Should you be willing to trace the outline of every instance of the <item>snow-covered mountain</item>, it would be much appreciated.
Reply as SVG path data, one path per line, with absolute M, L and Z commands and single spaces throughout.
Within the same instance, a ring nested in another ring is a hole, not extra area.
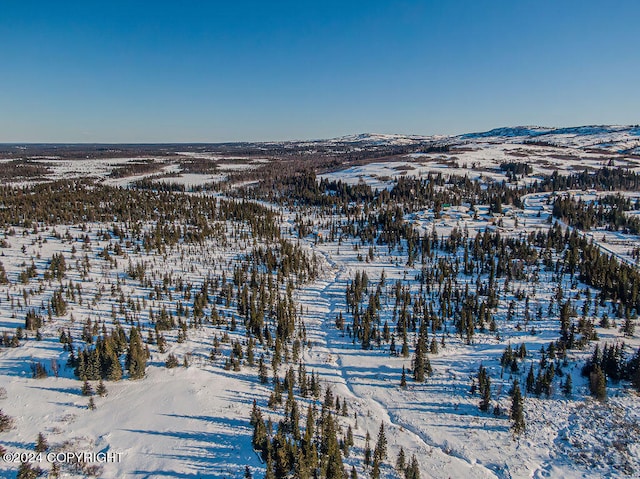
M 451 145 L 470 143 L 532 143 L 547 144 L 551 146 L 579 148 L 598 148 L 612 152 L 637 153 L 640 147 L 640 125 L 592 125 L 590 126 L 564 127 L 522 126 L 496 128 L 488 131 L 468 133 L 457 135 L 412 135 L 365 133 L 344 136 L 326 140 L 318 140 L 314 143 L 339 145 L 357 145 L 362 147 L 385 146 L 398 146 L 417 145 L 427 143 L 437 143 Z
M 538 142 L 560 147 L 585 148 L 599 148 L 614 152 L 625 152 L 632 153 L 640 147 L 640 128 L 637 124 L 632 126 L 598 125 L 587 126 L 556 128 L 549 128 L 533 126 L 498 128 L 485 132 L 464 134 L 457 137 L 462 140 L 473 141 L 483 140 L 482 141 L 506 143 L 527 143 Z

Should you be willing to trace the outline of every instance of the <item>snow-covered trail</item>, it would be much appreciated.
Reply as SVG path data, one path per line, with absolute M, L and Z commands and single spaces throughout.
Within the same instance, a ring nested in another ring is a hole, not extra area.
M 406 456 L 416 455 L 423 477 L 436 478 L 463 477 L 478 478 L 591 477 L 570 461 L 559 456 L 554 444 L 557 434 L 555 427 L 560 413 L 547 402 L 539 403 L 543 409 L 531 415 L 534 420 L 526 437 L 513 440 L 508 415 L 504 412 L 497 417 L 478 411 L 477 398 L 468 394 L 468 384 L 464 378 L 476 370 L 477 365 L 500 354 L 505 344 L 484 336 L 471 346 L 463 344 L 457 337 L 447 337 L 447 346 L 431 358 L 435 374 L 425 383 L 415 383 L 410 380 L 406 391 L 399 388 L 401 366 L 409 367 L 409 358 L 389 356 L 388 347 L 363 350 L 342 332 L 336 329 L 334 322 L 340 311 L 345 312 L 345 289 L 358 271 L 367 271 L 371 288 L 384 269 L 389 282 L 408 277 L 406 268 L 393 263 L 366 263 L 355 260 L 355 254 L 347 250 L 337 259 L 335 246 L 320 244 L 312 247 L 324 264 L 321 279 L 301 289 L 296 298 L 306 309 L 305 321 L 308 338 L 313 345 L 305 357 L 307 367 L 318 371 L 326 382 L 333 385 L 335 393 L 347 399 L 351 410 L 357 412 L 356 446 L 360 445 L 366 431 L 370 433 L 373 448 L 380 423 L 384 423 L 389 445 L 388 464 L 393 464 L 400 448 L 404 448 Z M 509 404 L 503 384 L 496 383 L 494 400 L 508 411 Z M 548 340 L 542 333 L 530 341 L 532 349 Z M 547 419 L 541 422 L 534 419 L 546 415 Z M 389 471 L 388 477 L 396 477 Z
M 375 397 L 376 384 L 361 385 L 363 373 L 377 377 L 376 368 L 367 363 L 367 358 L 380 356 L 381 351 L 362 351 L 355 346 L 351 347 L 341 337 L 341 333 L 335 329 L 333 320 L 340 310 L 339 306 L 343 301 L 345 288 L 351 278 L 350 272 L 344 264 L 337 265 L 326 253 L 317 250 L 331 267 L 326 269 L 324 278 L 305 288 L 298 299 L 309 308 L 306 320 L 307 336 L 314 344 L 307 360 L 307 367 L 317 369 L 326 382 L 333 384 L 335 393 L 348 397 L 353 409 L 358 411 L 358 424 L 371 434 L 373 447 L 380 422 L 384 423 L 389 445 L 389 463 L 393 463 L 401 446 L 408 458 L 415 454 L 419 462 L 421 471 L 426 477 L 435 478 L 461 477 L 478 478 L 488 478 L 511 477 L 508 473 L 500 475 L 480 463 L 466 458 L 438 444 L 417 427 L 396 413 Z M 387 385 L 381 387 L 397 387 Z

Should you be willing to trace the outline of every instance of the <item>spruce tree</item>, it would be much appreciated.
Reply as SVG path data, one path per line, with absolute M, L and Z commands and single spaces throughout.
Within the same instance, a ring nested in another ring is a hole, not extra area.
M 626 316 L 624 324 L 622 328 L 622 331 L 626 337 L 633 337 L 633 336 L 635 332 L 635 323 L 633 319 L 629 316 L 628 315 Z
M 254 342 L 253 338 L 249 338 L 249 340 L 247 346 L 247 365 L 251 367 L 253 367 L 255 362 L 254 357 Z
M 324 397 L 323 407 L 328 410 L 332 408 L 334 401 L 334 399 L 332 389 L 330 386 L 327 386 L 325 393 L 325 399 Z
M 606 386 L 606 378 L 601 368 L 598 364 L 595 364 L 589 378 L 590 380 L 589 384 L 591 393 L 600 401 L 604 401 L 607 397 Z
M 103 375 L 107 379 L 111 381 L 119 381 L 122 377 L 122 367 L 115 349 L 114 340 L 106 340 L 104 346 Z
M 258 371 L 259 379 L 262 384 L 266 384 L 268 381 L 268 374 L 266 366 L 264 360 L 264 355 L 262 354 L 259 359 Z
M 372 452 L 370 445 L 370 435 L 368 431 L 367 432 L 365 438 L 364 460 L 364 462 L 365 466 L 369 466 L 371 462 L 371 458 Z
M 490 379 L 486 370 L 483 366 L 480 366 L 478 377 L 478 385 L 480 393 L 481 398 L 479 406 L 480 410 L 485 412 L 489 410 L 490 403 L 491 397 L 491 383 Z
M 34 450 L 39 453 L 47 451 L 49 449 L 49 445 L 43 433 L 40 432 L 37 437 L 36 444 Z
M 380 463 L 379 459 L 375 456 L 374 457 L 370 475 L 371 479 L 380 479 Z
M 409 348 L 407 334 L 405 329 L 403 336 L 403 342 L 401 350 L 401 353 L 403 357 L 408 358 L 409 356 Z
M 307 414 L 305 432 L 301 442 L 302 455 L 307 469 L 310 470 L 315 470 L 318 465 L 318 459 L 317 450 L 314 438 L 315 434 L 315 422 L 313 409 L 310 404 L 307 409 Z
M 48 479 L 58 479 L 60 474 L 60 468 L 59 463 L 55 462 L 54 462 L 51 467 L 51 468 L 48 473 Z
M 136 327 L 132 327 L 130 334 L 129 343 L 126 360 L 126 365 L 131 379 L 139 379 L 144 377 L 146 368 L 146 362 L 147 358 L 145 349 L 141 340 L 140 335 Z
M 533 365 L 530 365 L 529 371 L 526 380 L 526 390 L 527 394 L 531 394 L 534 393 L 535 387 L 535 375 L 533 369 Z
M 354 445 L 354 441 L 353 432 L 351 425 L 349 425 L 347 431 L 346 437 L 345 439 L 345 443 L 350 447 Z
M 414 355 L 413 362 L 413 379 L 417 382 L 425 382 L 425 377 L 428 373 L 427 366 L 428 358 L 426 358 L 426 345 L 423 337 L 420 336 L 417 343 L 416 348 Z
M 273 460 L 271 459 L 271 455 L 268 455 L 266 461 L 266 470 L 265 479 L 276 479 L 276 476 L 274 470 Z
M 630 379 L 633 386 L 640 392 L 640 347 L 635 355 L 630 360 L 627 365 L 627 373 Z
M 104 397 L 108 394 L 107 389 L 102 379 L 101 379 L 97 387 L 96 391 L 99 396 Z
M 8 284 L 9 281 L 7 277 L 5 268 L 2 262 L 0 260 L 0 284 L 5 285 L 3 284 Z
M 512 429 L 514 432 L 514 434 L 520 434 L 525 431 L 524 408 L 524 402 L 518 381 L 516 379 L 513 384 L 512 401 L 510 416 L 512 421 Z
M 381 462 L 385 460 L 387 456 L 387 441 L 384 429 L 384 423 L 381 423 L 378 435 L 376 446 L 374 452 L 374 457 L 377 457 L 379 460 Z
M 12 417 L 5 414 L 0 408 L 0 432 L 8 431 L 14 427 L 14 421 Z
M 419 467 L 417 459 L 415 455 L 412 455 L 412 458 L 410 464 L 406 467 L 405 472 L 405 479 L 420 479 L 420 474 Z
M 35 479 L 42 475 L 44 471 L 38 467 L 31 464 L 27 462 L 22 462 L 19 467 L 17 474 L 16 479 Z
M 401 447 L 397 457 L 395 465 L 396 471 L 400 473 L 404 472 L 406 464 L 406 459 L 404 449 Z
M 567 397 L 571 397 L 573 388 L 572 383 L 572 378 L 571 374 L 568 374 L 565 382 L 563 386 L 563 392 L 566 398 Z
M 259 452 L 264 460 L 268 455 L 268 439 L 267 430 L 264 422 L 261 416 L 258 416 L 255 421 L 253 434 L 252 441 L 252 445 L 255 450 Z
M 85 376 L 82 388 L 82 395 L 87 396 L 92 396 L 94 393 L 93 387 L 91 385 L 88 381 L 86 377 Z
M 323 427 L 323 434 L 321 443 L 321 447 L 323 460 L 322 468 L 325 479 L 344 479 L 344 468 L 339 445 L 336 434 L 335 424 L 331 412 L 325 416 L 325 421 Z
M 261 418 L 261 412 L 257 405 L 257 400 L 254 398 L 252 405 L 252 410 L 250 420 L 250 425 L 254 427 L 259 418 L 260 420 Z
M 169 353 L 166 360 L 165 361 L 165 367 L 170 369 L 175 368 L 177 368 L 179 364 L 178 358 L 173 353 Z

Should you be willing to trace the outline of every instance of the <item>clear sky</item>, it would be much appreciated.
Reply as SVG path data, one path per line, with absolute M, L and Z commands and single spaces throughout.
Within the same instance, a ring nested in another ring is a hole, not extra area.
M 519 125 L 570 126 L 589 124 L 631 124 L 640 123 L 640 0 L 576 0 L 304 1 L 134 1 L 58 1 L 0 0 L 0 142 L 204 142 L 324 138 L 366 132 L 421 134 L 453 134 Z

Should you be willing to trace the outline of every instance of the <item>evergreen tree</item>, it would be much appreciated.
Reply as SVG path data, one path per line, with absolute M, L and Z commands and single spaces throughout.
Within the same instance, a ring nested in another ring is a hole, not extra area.
M 530 365 L 529 371 L 526 380 L 526 390 L 527 394 L 531 394 L 534 393 L 535 387 L 535 376 L 533 368 L 533 365 Z
M 101 379 L 97 387 L 96 391 L 99 396 L 104 397 L 108 394 L 107 389 L 102 379 Z
M 595 396 L 598 400 L 603 401 L 607 398 L 606 385 L 606 378 L 601 368 L 597 363 L 593 367 L 593 371 L 590 373 L 589 382 L 591 394 Z
M 365 466 L 369 466 L 371 463 L 371 459 L 372 451 L 370 445 L 370 435 L 368 431 L 367 432 L 365 438 L 364 460 L 364 462 Z
M 376 446 L 374 452 L 374 456 L 381 462 L 385 460 L 387 456 L 387 441 L 384 429 L 384 423 L 381 423 L 378 435 Z
M 44 471 L 38 467 L 31 464 L 27 462 L 22 462 L 19 467 L 17 474 L 16 479 L 35 479 L 42 475 Z
M 267 455 L 266 466 L 266 470 L 265 479 L 276 479 L 276 476 L 274 470 L 273 460 L 271 459 L 271 455 Z
M 512 402 L 510 416 L 512 421 L 512 429 L 515 434 L 520 434 L 525 431 L 524 408 L 524 402 L 518 381 L 516 379 L 513 384 L 512 397 Z
M 302 455 L 306 468 L 311 471 L 316 469 L 318 465 L 318 459 L 317 450 L 314 438 L 315 434 L 315 422 L 313 409 L 310 404 L 307 409 L 305 432 L 301 442 L 301 449 Z
M 62 295 L 62 289 L 61 289 L 54 292 L 53 296 L 50 301 L 51 310 L 55 316 L 64 316 L 67 311 L 67 303 L 64 299 Z
M 94 393 L 93 387 L 91 385 L 88 381 L 86 377 L 85 376 L 82 388 L 82 395 L 87 396 L 92 396 Z
M 132 327 L 130 333 L 129 344 L 126 359 L 126 365 L 131 379 L 138 379 L 143 378 L 145 374 L 147 357 L 140 335 L 136 327 Z
M 490 403 L 491 399 L 491 383 L 490 378 L 486 370 L 483 366 L 480 366 L 478 377 L 478 385 L 480 393 L 481 398 L 479 406 L 480 410 L 485 412 L 489 410 Z
M 34 450 L 39 453 L 47 451 L 49 449 L 49 445 L 43 433 L 40 432 L 37 437 L 35 448 Z
M 408 358 L 409 356 L 409 348 L 406 330 L 405 329 L 403 336 L 403 342 L 401 350 L 401 354 L 404 358 Z
M 5 414 L 0 408 L 0 432 L 8 431 L 8 430 L 12 429 L 14 425 L 14 421 L 12 417 Z
M 166 360 L 165 361 L 165 367 L 168 368 L 177 368 L 179 364 L 178 358 L 173 353 L 169 353 Z
M 334 399 L 332 389 L 330 386 L 327 386 L 324 399 L 323 406 L 325 409 L 329 410 L 333 407 Z
M 640 368 L 637 368 L 633 373 L 631 377 L 631 381 L 632 383 L 635 387 L 638 392 L 640 392 Z
M 60 474 L 60 468 L 59 463 L 55 462 L 54 462 L 51 467 L 48 474 L 48 479 L 58 479 Z
M 627 316 L 623 325 L 622 330 L 622 331 L 626 337 L 633 337 L 633 336 L 635 332 L 635 323 L 633 319 L 628 315 Z
M 563 392 L 566 398 L 567 397 L 571 397 L 573 388 L 572 383 L 572 378 L 571 374 L 568 374 L 564 384 L 563 387 Z
M 253 338 L 249 338 L 249 340 L 247 346 L 247 364 L 248 366 L 253 367 L 255 362 L 254 357 L 254 342 Z
M 268 439 L 267 430 L 264 422 L 261 415 L 259 413 L 255 419 L 253 435 L 252 440 L 252 445 L 254 449 L 260 453 L 263 459 L 267 458 L 268 452 Z
M 115 346 L 114 341 L 110 339 L 104 341 L 103 377 L 112 381 L 119 381 L 122 377 L 122 369 Z
M 405 470 L 405 479 L 420 479 L 420 472 L 418 463 L 417 459 L 415 455 L 412 455 L 411 463 L 409 464 Z
M 371 479 L 379 479 L 380 477 L 380 460 L 374 454 L 374 457 L 370 474 Z
M 7 277 L 5 268 L 2 262 L 0 260 L 0 283 L 1 285 L 8 284 L 9 281 Z
M 334 420 L 330 412 L 325 417 L 323 428 L 323 434 L 321 443 L 322 459 L 323 457 L 321 468 L 324 472 L 325 479 L 344 479 L 344 469 L 339 444 L 337 439 Z
M 640 392 L 640 347 L 635 355 L 630 360 L 627 365 L 627 374 L 629 377 L 633 386 Z
M 397 457 L 395 467 L 397 472 L 404 472 L 406 464 L 406 458 L 405 453 L 403 448 L 401 447 Z
M 259 379 L 262 384 L 266 384 L 268 381 L 268 374 L 266 366 L 264 360 L 264 355 L 262 354 L 259 359 L 258 371 Z
M 420 335 L 417 343 L 413 361 L 413 377 L 416 382 L 424 382 L 427 375 L 431 376 L 432 371 L 429 359 L 426 355 L 426 343 L 423 335 Z

